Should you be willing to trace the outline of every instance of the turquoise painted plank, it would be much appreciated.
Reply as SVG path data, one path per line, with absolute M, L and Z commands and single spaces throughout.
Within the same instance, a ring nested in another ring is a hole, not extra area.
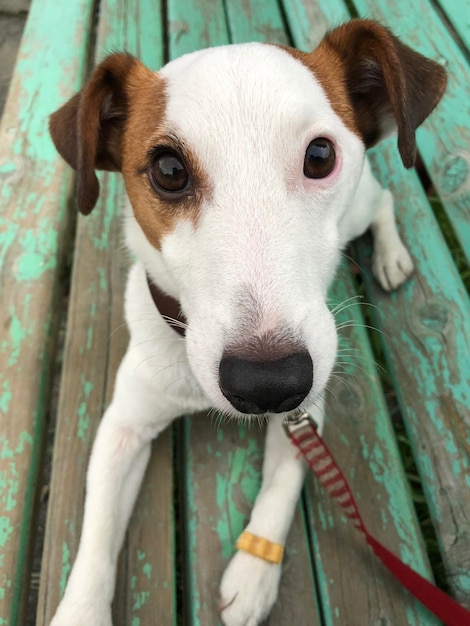
M 408 44 L 427 56 L 444 64 L 449 76 L 449 82 L 445 96 L 433 114 L 424 123 L 417 133 L 417 140 L 420 153 L 446 209 L 450 220 L 468 261 L 470 261 L 470 222 L 469 218 L 470 194 L 470 66 L 466 57 L 446 28 L 432 4 L 426 0 L 417 0 L 411 4 L 404 0 L 392 3 L 387 0 L 356 0 L 355 5 L 361 15 L 372 16 L 381 20 L 388 25 Z
M 115 51 L 126 51 L 136 56 L 152 70 L 157 70 L 164 64 L 164 26 L 162 22 L 162 0 L 106 0 L 100 7 L 100 19 L 99 23 L 96 55 L 96 62 L 100 61 L 109 53 Z
M 426 577 L 431 578 L 430 570 L 400 459 L 372 353 L 368 341 L 361 310 L 361 300 L 354 299 L 355 289 L 345 262 L 329 294 L 331 305 L 344 302 L 346 307 L 335 315 L 341 340 L 335 370 L 328 386 L 329 391 L 326 414 L 325 438 L 348 479 L 365 523 L 372 533 L 402 559 Z M 346 623 L 358 623 L 367 614 L 367 623 L 405 624 L 412 626 L 434 625 L 439 623 L 393 579 L 369 550 L 359 534 L 348 523 L 336 505 L 322 491 L 313 477 L 308 477 L 306 491 L 308 516 L 313 522 L 312 542 L 325 622 L 329 626 L 342 626 Z M 353 574 L 360 566 L 362 572 L 360 579 Z
M 57 305 L 58 288 L 64 261 L 64 242 L 73 219 L 67 209 L 67 198 L 71 180 L 69 172 L 56 153 L 48 137 L 47 120 L 48 114 L 76 89 L 84 72 L 92 3 L 86 0 L 65 4 L 58 11 L 57 3 L 51 0 L 33 1 L 23 36 L 0 130 L 0 326 L 2 330 L 0 347 L 0 625 L 14 626 L 24 624 L 24 608 L 28 593 L 30 535 L 32 531 L 35 494 L 54 361 L 52 352 L 57 334 L 57 325 L 60 309 Z
M 450 21 L 453 27 L 457 32 L 468 49 L 470 49 L 470 0 L 439 0 L 438 3 Z
M 383 533 L 384 543 L 391 541 L 391 523 L 395 521 L 396 543 L 393 549 L 418 570 L 430 574 L 408 493 L 407 482 L 402 473 L 400 458 L 394 442 L 394 436 L 381 393 L 379 381 L 373 367 L 373 359 L 364 330 L 364 321 L 358 310 L 351 308 L 348 312 L 351 323 L 358 325 L 350 341 L 358 351 L 351 356 L 357 370 L 353 380 L 346 379 L 348 394 L 361 390 L 361 384 L 366 380 L 369 406 L 362 406 L 358 416 L 363 432 L 354 425 L 354 432 L 347 436 L 356 403 L 352 403 L 351 411 L 345 420 L 340 407 L 336 406 L 337 416 L 328 415 L 329 423 L 334 433 L 329 435 L 338 451 L 338 458 L 347 458 L 349 452 L 353 458 L 361 457 L 372 475 L 368 482 L 364 476 L 358 481 L 353 469 L 352 478 L 356 483 L 353 491 L 366 508 L 370 493 L 376 493 L 375 513 L 369 513 L 372 523 L 381 507 L 380 517 L 383 526 L 378 525 L 376 532 Z M 328 501 L 323 500 L 316 487 L 310 482 L 309 510 L 317 522 L 316 531 L 313 535 L 314 548 L 325 609 L 327 624 L 343 624 L 345 617 L 352 618 L 355 614 L 350 608 L 359 602 L 361 595 L 356 578 L 351 586 L 343 572 L 349 571 L 341 562 L 335 578 L 328 569 L 337 565 L 328 553 L 329 542 L 335 549 L 334 533 L 342 532 L 338 514 Z M 348 18 L 347 10 L 340 2 L 334 2 L 318 4 L 300 0 L 284 4 L 289 25 L 296 47 L 308 50 L 314 48 L 327 28 Z M 396 608 L 388 597 L 378 604 L 379 608 L 387 605 L 389 623 L 403 623 L 404 618 L 409 624 L 436 623 L 433 619 L 420 608 L 419 604 L 406 606 L 406 615 L 392 615 Z M 348 278 L 343 274 L 343 280 L 335 283 L 332 294 L 340 301 L 355 293 Z M 385 481 L 391 491 L 385 494 L 380 492 L 380 483 L 384 481 L 379 472 L 385 467 L 397 468 Z M 337 597 L 338 580 L 342 581 L 343 596 Z M 364 607 L 356 609 L 358 617 L 371 604 L 367 602 Z M 363 422 L 369 423 L 369 427 L 364 428 Z M 340 560 L 345 557 L 338 551 Z M 363 589 L 366 597 L 369 589 Z M 353 453 L 355 444 L 359 449 Z
M 228 34 L 223 0 L 205 0 L 201 2 L 197 0 L 168 0 L 168 34 L 170 59 L 175 58 L 192 51 L 212 46 L 228 44 Z
M 382 183 L 394 192 L 402 234 L 416 262 L 416 274 L 399 292 L 390 296 L 383 293 L 366 273 L 368 295 L 380 311 L 376 324 L 386 333 L 381 336 L 412 445 L 452 589 L 458 598 L 470 605 L 470 585 L 468 556 L 470 552 L 470 427 L 470 302 L 435 219 L 430 211 L 419 181 L 413 171 L 404 176 L 400 171 L 400 162 L 393 145 L 388 144 L 386 148 L 372 153 L 374 169 Z M 361 265 L 367 266 L 367 250 L 362 250 Z
M 205 414 L 187 420 L 184 426 L 185 443 L 183 452 L 186 468 L 185 491 L 187 511 L 188 539 L 187 546 L 188 560 L 195 580 L 186 593 L 190 595 L 190 612 L 183 623 L 197 626 L 218 626 L 220 622 L 218 614 L 218 590 L 222 573 L 234 552 L 235 542 L 248 521 L 252 505 L 260 488 L 264 432 L 256 423 L 250 427 L 235 424 L 217 424 L 216 420 Z M 279 598 L 267 623 L 273 626 L 281 626 L 285 624 L 308 624 L 312 626 L 321 626 L 320 613 L 317 606 L 311 564 L 306 546 L 306 535 L 301 509 L 298 507 L 288 540 L 283 566 L 283 574 Z
M 468 260 L 470 259 L 470 221 L 468 217 L 470 202 L 470 111 L 470 70 L 464 54 L 448 32 L 434 9 L 427 0 L 421 0 L 411 5 L 405 0 L 394 2 L 367 0 L 357 0 L 354 4 L 360 15 L 379 19 L 388 26 L 407 43 L 422 53 L 444 64 L 449 74 L 449 84 L 445 97 L 436 110 L 417 132 L 418 147 L 446 209 L 457 236 Z M 320 39 L 320 33 L 350 17 L 342 0 L 331 0 L 327 3 L 319 3 L 308 0 L 286 0 L 283 4 L 297 48 L 308 50 L 313 49 Z M 461 25 L 468 22 L 466 9 L 459 15 L 459 3 L 449 0 L 448 4 L 456 7 L 455 12 L 459 17 Z
M 259 0 L 255 2 L 238 0 L 227 0 L 226 6 L 229 29 L 231 41 L 235 43 L 241 43 L 255 41 L 267 43 L 275 43 L 283 45 L 289 45 L 289 38 L 285 32 L 283 20 L 279 5 L 271 0 Z
M 282 4 L 292 37 L 294 46 L 301 50 L 310 51 L 317 47 L 321 39 L 328 29 L 347 20 L 349 17 L 348 11 L 344 3 L 339 0 L 330 0 L 327 2 L 321 2 L 309 0 L 282 0 Z
M 122 177 L 116 174 L 100 174 L 101 196 L 93 215 L 78 220 L 66 342 L 57 425 L 37 621 L 38 626 L 48 625 L 63 592 L 77 550 L 83 511 L 83 492 L 88 459 L 96 428 L 103 411 L 111 397 L 116 369 L 126 348 L 128 337 L 122 318 L 124 285 L 127 272 L 127 256 L 123 255 L 120 211 L 125 195 Z M 152 623 L 175 624 L 177 617 L 175 588 L 174 545 L 172 443 L 170 433 L 166 433 L 156 442 L 149 469 L 145 480 L 130 523 L 120 561 L 113 612 L 115 623 L 124 626 Z M 96 57 L 99 62 L 110 51 L 125 50 L 141 58 L 150 68 L 157 69 L 163 64 L 163 31 L 161 2 L 156 1 L 103 0 L 100 5 Z M 64 493 L 64 480 L 69 488 Z

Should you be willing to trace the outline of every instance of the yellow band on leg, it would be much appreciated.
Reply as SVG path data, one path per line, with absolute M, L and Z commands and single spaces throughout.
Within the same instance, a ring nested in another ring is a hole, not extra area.
M 236 547 L 237 549 L 242 550 L 272 563 L 279 564 L 282 560 L 284 551 L 284 547 L 280 544 L 274 543 L 262 537 L 260 537 L 248 531 L 244 531 L 237 540 Z

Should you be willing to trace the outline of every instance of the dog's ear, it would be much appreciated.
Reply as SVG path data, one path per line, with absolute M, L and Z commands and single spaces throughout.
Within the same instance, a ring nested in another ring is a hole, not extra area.
M 344 80 L 354 111 L 357 126 L 367 147 L 371 147 L 392 130 L 398 130 L 398 148 L 404 165 L 409 168 L 414 164 L 416 156 L 415 130 L 433 110 L 443 95 L 447 82 L 446 72 L 440 65 L 416 52 L 404 44 L 386 28 L 372 20 L 355 19 L 329 32 L 322 41 L 318 49 L 326 47 L 338 56 L 344 68 Z
M 105 58 L 94 70 L 84 88 L 51 116 L 49 127 L 51 136 L 59 153 L 77 172 L 77 204 L 80 211 L 85 215 L 89 214 L 95 205 L 99 194 L 99 183 L 94 170 L 121 171 L 122 138 L 127 118 L 130 77 L 137 72 L 151 72 L 136 59 L 129 54 L 116 53 Z

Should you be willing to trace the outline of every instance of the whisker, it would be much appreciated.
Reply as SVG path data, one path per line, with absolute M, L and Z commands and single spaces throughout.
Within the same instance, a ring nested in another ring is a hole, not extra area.
M 338 314 L 346 308 L 355 304 L 358 304 L 358 302 L 352 302 L 355 301 L 360 300 L 364 298 L 364 296 L 360 295 L 356 295 L 348 298 L 339 303 L 330 311 L 332 315 L 336 317 Z

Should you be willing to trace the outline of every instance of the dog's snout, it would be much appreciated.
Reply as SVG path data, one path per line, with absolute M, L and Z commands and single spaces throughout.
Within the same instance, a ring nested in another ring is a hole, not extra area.
M 236 410 L 246 414 L 279 413 L 296 409 L 312 388 L 313 376 L 313 365 L 311 357 L 307 351 L 301 351 L 289 355 L 278 360 L 259 362 L 227 355 L 222 358 L 219 367 L 219 385 L 223 394 Z

